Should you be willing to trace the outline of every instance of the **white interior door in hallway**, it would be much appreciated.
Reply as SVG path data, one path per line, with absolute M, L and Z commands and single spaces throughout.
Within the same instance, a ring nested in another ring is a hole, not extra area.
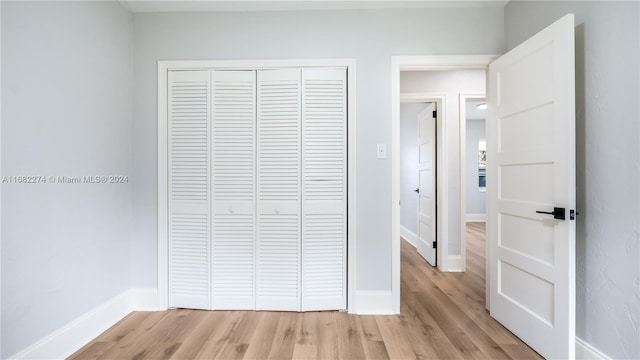
M 347 181 L 347 131 L 346 69 L 324 68 L 288 68 L 278 69 L 216 70 L 169 70 L 168 75 L 168 293 L 169 306 L 203 309 L 272 310 L 304 311 L 346 309 Z
M 570 359 L 575 357 L 575 143 L 574 22 L 573 15 L 567 15 L 489 65 L 489 83 L 487 135 L 488 185 L 488 230 L 491 257 L 490 298 L 491 315 L 546 358 Z
M 436 120 L 436 103 L 431 103 L 418 116 L 418 182 L 419 186 L 417 190 L 418 194 L 418 234 L 417 249 L 419 254 L 432 266 L 437 266 L 436 235 Z

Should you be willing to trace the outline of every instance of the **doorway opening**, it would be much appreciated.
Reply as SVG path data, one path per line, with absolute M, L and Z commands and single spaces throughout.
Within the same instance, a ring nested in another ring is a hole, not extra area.
M 441 129 L 442 116 L 438 116 L 438 111 L 442 106 L 443 98 L 426 94 L 422 96 L 418 94 L 401 94 L 401 122 L 400 126 L 401 138 L 400 148 L 401 154 L 400 206 L 401 218 L 400 230 L 402 238 L 409 242 L 429 265 L 437 267 L 438 261 L 437 255 L 438 241 L 441 237 L 438 228 L 438 221 L 443 215 L 438 212 L 437 199 L 444 186 L 439 181 L 437 168 L 440 163 L 438 156 L 444 152 L 440 148 L 442 142 Z
M 486 101 L 485 94 L 460 94 L 460 143 L 461 213 L 463 217 L 461 223 L 461 252 L 465 271 L 471 271 L 485 280 L 485 284 L 489 280 L 490 270 L 488 264 L 477 264 L 483 258 L 485 263 L 489 260 L 486 233 L 487 208 L 486 189 Z M 487 309 L 489 305 L 489 291 L 485 291 L 485 301 Z
M 437 196 L 437 265 L 440 271 L 464 271 L 464 249 L 462 243 L 466 231 L 463 201 L 461 189 L 465 183 L 461 169 L 461 155 L 464 150 L 460 144 L 463 137 L 459 107 L 461 95 L 466 94 L 484 95 L 484 81 L 488 64 L 498 57 L 493 55 L 471 55 L 469 56 L 410 56 L 392 57 L 392 220 L 392 308 L 395 313 L 400 313 L 400 198 L 400 106 L 401 102 L 436 102 L 438 107 L 437 140 L 438 148 L 442 151 L 437 152 L 437 163 L 443 165 L 438 168 L 436 180 Z M 464 77 L 465 72 L 476 72 L 481 75 L 483 83 L 479 90 L 454 90 L 444 85 L 429 89 L 418 89 L 409 81 L 404 81 L 401 88 L 401 78 L 407 74 L 429 73 L 437 78 L 447 75 Z
M 401 71 L 409 69 L 437 70 L 474 68 L 487 71 L 489 110 L 486 140 L 489 177 L 487 185 L 488 201 L 487 237 L 489 245 L 486 266 L 491 271 L 484 287 L 491 316 L 546 358 L 574 358 L 576 351 L 575 324 L 575 71 L 574 37 L 575 25 L 573 14 L 568 14 L 502 56 L 392 57 L 392 266 L 392 299 L 395 311 L 399 311 L 400 285 L 398 206 L 399 191 L 398 154 L 399 133 L 398 128 Z M 466 181 L 460 175 L 460 157 L 449 156 L 455 169 L 448 175 L 453 189 Z M 456 141 L 460 145 L 461 134 L 458 128 Z M 465 206 L 459 196 L 459 210 Z M 446 120 L 445 125 L 460 125 Z M 454 139 L 450 130 L 446 139 Z M 462 220 L 464 214 L 459 211 L 458 220 Z M 446 146 L 450 152 L 454 146 Z

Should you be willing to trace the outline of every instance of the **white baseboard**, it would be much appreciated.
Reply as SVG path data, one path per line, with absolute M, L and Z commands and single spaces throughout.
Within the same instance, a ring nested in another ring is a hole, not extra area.
M 445 270 L 444 268 L 444 271 L 451 272 L 461 272 L 465 271 L 465 268 L 461 255 L 448 255 L 447 260 L 447 265 Z
M 486 222 L 486 214 L 466 214 L 466 222 Z
M 610 360 L 610 358 L 580 338 L 576 337 L 576 360 Z
M 404 226 L 400 226 L 400 233 L 401 237 L 408 241 L 413 247 L 417 247 L 417 234 L 411 231 L 405 227 Z
M 392 291 L 356 291 L 356 313 L 360 315 L 380 315 L 393 314 L 392 297 Z
M 21 351 L 8 359 L 60 359 L 68 357 L 133 311 L 159 311 L 158 304 L 157 288 L 138 288 L 127 290 L 93 309 Z
M 131 312 L 132 298 L 132 293 L 131 289 L 122 293 L 102 304 L 98 306 L 59 329 L 16 354 L 8 358 L 10 359 L 61 359 L 66 358 L 113 325 Z

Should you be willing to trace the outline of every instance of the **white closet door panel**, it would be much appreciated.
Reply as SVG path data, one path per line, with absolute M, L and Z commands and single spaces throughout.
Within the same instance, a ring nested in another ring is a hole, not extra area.
M 215 185 L 213 189 L 215 200 L 254 201 L 255 123 L 255 71 L 213 71 L 213 121 L 214 125 L 213 140 L 214 146 L 213 150 L 214 168 L 213 177 Z
M 304 214 L 344 214 L 346 210 L 345 208 L 345 204 L 343 201 L 329 200 L 305 200 L 304 203 Z
M 254 218 L 255 196 L 255 95 L 255 71 L 212 71 L 213 154 L 213 210 L 213 309 L 254 309 L 255 270 L 254 266 L 255 240 Z
M 168 157 L 169 224 L 169 307 L 208 309 L 210 305 L 211 262 L 210 257 L 210 170 L 209 166 L 210 152 L 209 104 L 210 94 L 210 71 L 170 71 L 168 75 L 168 136 L 169 146 Z
M 304 69 L 302 99 L 303 103 L 302 146 L 303 178 L 303 188 L 302 287 L 302 311 L 340 309 L 346 309 L 346 168 L 347 164 L 346 101 L 346 69 Z
M 299 311 L 300 305 L 299 299 L 300 253 L 300 231 L 299 216 L 295 214 L 284 214 L 272 215 L 260 214 L 258 224 L 260 231 L 258 246 L 257 301 L 256 306 L 257 310 L 268 310 Z
M 284 70 L 258 70 L 257 164 L 258 168 L 257 184 L 258 208 L 257 290 L 256 305 L 257 310 L 281 310 L 300 311 L 300 305 L 300 177 L 301 172 L 300 147 L 300 114 L 301 110 L 300 89 L 300 69 L 288 69 Z
M 258 191 L 260 200 L 299 200 L 300 158 L 300 69 L 288 69 L 286 70 L 264 70 L 258 72 L 259 89 L 258 96 L 258 164 L 259 168 L 258 177 Z
M 246 214 L 232 213 L 214 214 L 215 223 L 214 230 L 214 241 L 213 250 L 214 254 L 213 285 L 213 308 L 219 310 L 254 310 L 254 217 L 253 213 Z
M 298 215 L 300 212 L 300 205 L 299 201 L 285 200 L 281 201 L 273 200 L 265 200 L 259 202 L 258 212 L 261 214 L 269 214 L 276 215 L 281 214 Z
M 303 272 L 302 311 L 346 309 L 345 284 L 345 248 L 346 228 L 344 224 L 345 214 L 305 214 L 304 219 L 303 242 Z
M 213 204 L 213 208 L 214 216 L 221 215 L 239 214 L 250 215 L 254 214 L 254 204 L 250 202 L 244 201 L 222 200 L 224 201 L 217 201 Z
M 346 194 L 346 70 L 318 69 L 304 69 L 303 103 L 304 200 L 329 200 L 344 201 Z

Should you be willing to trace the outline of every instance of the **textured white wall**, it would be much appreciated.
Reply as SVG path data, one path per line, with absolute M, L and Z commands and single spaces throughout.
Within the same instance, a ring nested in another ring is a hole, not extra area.
M 510 49 L 568 12 L 576 15 L 576 106 L 577 204 L 580 215 L 577 220 L 577 270 L 577 336 L 613 359 L 640 359 L 640 188 L 639 163 L 640 159 L 639 138 L 640 108 L 640 3 L 636 1 L 622 2 L 605 1 L 555 2 L 532 2 L 511 1 L 505 8 L 506 45 Z
M 480 139 L 486 139 L 485 126 L 485 120 L 471 120 L 467 119 L 466 124 L 466 160 L 466 168 L 465 172 L 466 182 L 465 186 L 466 194 L 466 214 L 485 214 L 486 198 L 486 192 L 479 191 L 478 180 L 478 147 Z
M 484 70 L 461 70 L 457 71 L 413 71 L 401 72 L 400 85 L 400 93 L 433 93 L 446 94 L 446 130 L 444 145 L 448 154 L 446 167 L 448 174 L 448 217 L 449 255 L 459 255 L 461 247 L 460 242 L 460 230 L 461 226 L 460 219 L 460 152 L 459 119 L 460 115 L 459 106 L 459 93 L 474 94 L 481 94 L 485 92 L 486 74 Z
M 2 219 L 1 209 L 1 205 L 2 201 L 1 194 L 2 190 L 0 185 L 0 358 L 2 358 L 2 298 L 2 294 L 1 290 L 2 288 L 1 284 L 2 274 L 1 267 L 2 269 L 2 254 L 1 250 L 2 246 L 2 225 L 1 217 Z M 2 99 L 1 90 L 1 85 L 0 88 L 0 151 L 1 149 L 1 132 L 2 122 L 1 97 Z M 2 19 L 2 5 L 0 1 L 0 40 L 2 36 Z M 2 57 L 1 44 L 0 46 L 0 85 L 1 83 L 1 62 Z M 0 169 L 2 169 L 1 160 L 1 155 L 0 158 Z
M 424 110 L 428 105 L 427 103 L 403 103 L 400 107 L 400 197 L 401 204 L 400 207 L 400 225 L 417 235 L 417 220 L 418 194 L 413 190 L 419 187 L 418 180 L 418 149 L 417 145 L 418 135 L 418 124 L 417 120 L 418 114 Z
M 2 84 L 2 176 L 39 175 L 49 176 L 130 175 L 132 107 L 132 16 L 117 2 L 2 2 Z M 131 253 L 132 207 L 131 184 L 6 184 L 2 185 L 2 359 L 12 355 L 129 288 L 131 275 L 130 257 Z
M 157 281 L 157 60 L 303 58 L 352 58 L 356 60 L 357 74 L 357 150 L 357 284 L 358 290 L 391 291 L 391 159 L 376 159 L 376 144 L 391 142 L 391 80 L 390 71 L 392 55 L 458 54 L 484 54 L 501 53 L 503 49 L 503 7 L 486 8 L 449 8 L 393 10 L 238 13 L 150 13 L 134 15 L 134 117 L 133 134 L 134 254 L 136 261 L 133 276 L 134 287 L 156 287 Z

